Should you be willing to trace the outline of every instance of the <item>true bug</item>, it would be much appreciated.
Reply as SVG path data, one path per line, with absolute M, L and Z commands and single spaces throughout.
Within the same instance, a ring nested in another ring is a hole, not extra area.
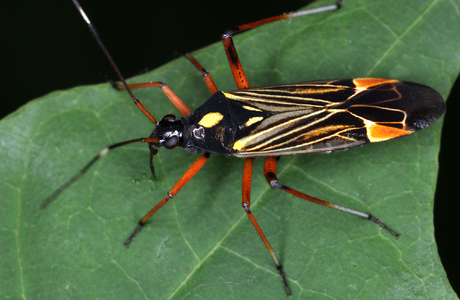
M 203 78 L 213 96 L 199 108 L 193 112 L 177 97 L 167 85 L 160 82 L 127 85 L 91 23 L 76 0 L 75 4 L 118 74 L 123 85 L 113 84 L 115 88 L 127 90 L 138 107 L 156 126 L 149 138 L 137 139 L 111 145 L 103 150 L 83 168 L 81 172 L 66 183 L 42 204 L 43 208 L 83 174 L 96 161 L 113 148 L 135 142 L 148 142 L 150 150 L 150 167 L 154 176 L 153 157 L 161 146 L 171 149 L 180 146 L 191 152 L 204 152 L 171 189 L 166 197 L 145 216 L 125 243 L 127 245 L 156 211 L 176 195 L 179 190 L 198 172 L 212 153 L 245 158 L 243 178 L 243 207 L 271 255 L 283 281 L 288 296 L 290 291 L 283 269 L 275 254 L 250 210 L 250 192 L 253 157 L 266 157 L 264 174 L 271 187 L 283 190 L 301 198 L 372 220 L 396 236 L 400 235 L 371 215 L 314 198 L 281 184 L 276 177 L 276 158 L 281 156 L 317 152 L 327 152 L 350 148 L 370 142 L 382 141 L 406 135 L 431 125 L 444 112 L 444 103 L 438 93 L 429 87 L 419 84 L 388 79 L 358 79 L 317 81 L 260 88 L 250 88 L 231 38 L 234 33 L 279 20 L 338 9 L 343 2 L 313 10 L 279 16 L 243 25 L 227 31 L 222 37 L 232 72 L 239 90 L 226 92 L 219 92 L 209 73 L 189 54 L 183 53 L 203 74 Z M 168 114 L 158 122 L 133 95 L 130 88 L 150 87 L 159 86 L 185 117 L 180 119 Z

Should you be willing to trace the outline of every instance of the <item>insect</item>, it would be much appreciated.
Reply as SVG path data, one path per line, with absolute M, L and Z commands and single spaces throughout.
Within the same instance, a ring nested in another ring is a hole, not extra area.
M 222 37 L 225 50 L 238 90 L 223 92 L 218 90 L 210 75 L 192 55 L 183 53 L 202 74 L 204 81 L 212 95 L 202 106 L 192 112 L 164 82 L 153 82 L 128 85 L 101 40 L 96 30 L 84 12 L 77 0 L 72 0 L 78 9 L 121 80 L 122 85 L 113 83 L 114 88 L 127 90 L 136 105 L 156 127 L 148 138 L 135 139 L 110 145 L 93 158 L 84 168 L 49 197 L 40 207 L 44 208 L 69 186 L 79 178 L 99 159 L 115 148 L 136 142 L 148 143 L 150 151 L 150 164 L 151 172 L 155 178 L 153 158 L 162 146 L 170 150 L 180 146 L 191 153 L 203 153 L 168 192 L 166 197 L 144 216 L 124 244 L 128 245 L 141 230 L 149 218 L 177 194 L 204 165 L 212 154 L 240 157 L 245 159 L 243 175 L 242 204 L 244 210 L 269 252 L 283 282 L 286 293 L 291 294 L 286 274 L 280 262 L 251 211 L 250 204 L 253 158 L 265 157 L 264 175 L 270 186 L 306 200 L 371 220 L 395 236 L 400 235 L 372 215 L 312 197 L 285 185 L 278 180 L 276 173 L 277 159 L 281 156 L 342 150 L 372 142 L 378 142 L 404 136 L 429 126 L 444 113 L 444 103 L 440 95 L 431 88 L 420 84 L 389 79 L 366 78 L 317 81 L 256 88 L 251 88 L 244 72 L 232 39 L 233 34 L 272 22 L 304 15 L 336 10 L 342 6 L 343 0 L 339 1 L 334 5 L 274 17 L 242 25 L 226 31 Z M 177 118 L 173 115 L 166 115 L 159 121 L 134 97 L 131 88 L 159 87 L 185 117 Z

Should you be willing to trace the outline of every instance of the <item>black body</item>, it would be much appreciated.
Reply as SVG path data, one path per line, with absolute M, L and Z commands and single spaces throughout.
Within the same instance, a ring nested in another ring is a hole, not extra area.
M 278 156 L 317 152 L 328 152 L 341 150 L 362 145 L 366 143 L 382 141 L 406 135 L 429 126 L 443 114 L 445 106 L 441 96 L 433 89 L 422 84 L 383 79 L 364 79 L 317 81 L 268 87 L 244 89 L 227 92 L 216 92 L 202 105 L 189 115 L 178 120 L 169 114 L 159 122 L 150 137 L 159 138 L 159 144 L 152 147 L 155 151 L 161 146 L 168 148 L 181 146 L 191 153 L 204 152 L 243 157 Z

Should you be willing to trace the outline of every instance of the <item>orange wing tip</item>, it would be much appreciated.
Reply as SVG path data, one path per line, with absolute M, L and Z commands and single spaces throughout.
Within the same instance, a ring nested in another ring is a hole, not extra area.
M 366 126 L 367 132 L 367 136 L 370 142 L 380 142 L 411 134 L 414 131 L 410 131 L 402 129 L 375 124 L 371 124 L 371 125 Z
M 353 79 L 353 83 L 355 84 L 356 88 L 360 88 L 363 89 L 368 88 L 374 86 L 380 85 L 388 83 L 393 83 L 398 81 L 399 80 L 391 79 L 371 78 L 361 78 L 357 79 Z

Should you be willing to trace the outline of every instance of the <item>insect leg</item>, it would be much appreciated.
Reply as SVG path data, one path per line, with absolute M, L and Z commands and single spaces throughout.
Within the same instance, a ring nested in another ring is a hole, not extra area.
M 189 53 L 177 50 L 181 55 L 185 56 L 188 60 L 194 64 L 197 69 L 202 73 L 202 77 L 211 93 L 212 94 L 213 94 L 218 91 L 218 89 L 213 80 L 210 73 L 208 73 L 194 57 L 190 54 Z
M 242 193 L 242 205 L 247 215 L 264 243 L 273 259 L 277 269 L 278 269 L 280 276 L 284 283 L 287 295 L 291 295 L 284 271 L 277 257 L 260 227 L 254 217 L 250 209 L 250 193 L 252 176 L 253 162 L 253 158 L 246 158 L 245 161 L 243 176 Z
M 159 209 L 170 200 L 174 198 L 176 195 L 188 182 L 203 166 L 207 161 L 210 156 L 210 153 L 206 152 L 195 161 L 176 183 L 168 192 L 166 197 L 161 201 L 144 216 L 139 222 L 139 224 L 124 244 L 126 247 L 131 242 L 133 238 L 137 235 L 150 217 Z
M 276 169 L 277 161 L 275 157 L 270 157 L 266 159 L 264 170 L 264 174 L 268 182 L 272 188 L 279 189 L 298 197 L 321 205 L 329 207 L 358 216 L 359 216 L 372 221 L 388 231 L 389 232 L 396 237 L 400 235 L 391 229 L 378 219 L 369 214 L 368 214 L 355 210 L 342 206 L 313 197 L 300 192 L 296 190 L 290 188 L 284 185 L 279 182 L 276 176 Z
M 158 139 L 154 138 L 142 138 L 138 139 L 130 140 L 113 144 L 105 148 L 101 151 L 94 157 L 75 175 L 56 190 L 48 197 L 43 201 L 39 207 L 40 211 L 44 209 L 53 201 L 64 191 L 70 186 L 83 176 L 93 164 L 97 162 L 100 158 L 104 156 L 110 151 L 118 147 L 137 142 L 148 143 L 158 143 Z
M 288 19 L 300 16 L 335 10 L 339 9 L 342 5 L 345 0 L 339 0 L 336 4 L 303 11 L 295 12 L 272 17 L 249 23 L 245 24 L 229 29 L 222 35 L 222 39 L 231 70 L 235 81 L 239 89 L 249 88 L 250 86 L 244 72 L 234 45 L 232 37 L 235 33 L 250 29 L 266 24 L 281 20 Z
M 128 84 L 127 86 L 129 89 L 140 88 L 159 87 L 170 100 L 183 115 L 186 116 L 192 112 L 175 93 L 171 90 L 167 84 L 160 82 L 150 82 L 146 83 Z M 117 90 L 122 90 L 126 89 L 126 85 L 118 84 L 111 79 L 107 79 L 110 84 Z
M 185 117 L 192 112 L 167 85 L 163 83 L 159 82 L 150 82 L 148 83 L 128 84 L 128 87 L 132 89 L 135 88 L 143 88 L 159 86 L 166 95 Z M 202 77 L 212 95 L 219 90 L 218 89 L 213 80 L 210 73 L 207 72 L 195 58 L 191 55 L 189 53 L 177 50 L 180 54 L 184 56 L 193 63 L 198 70 L 202 73 Z M 106 76 L 105 76 L 107 81 L 117 90 L 123 90 L 127 88 L 122 84 L 118 84 Z

